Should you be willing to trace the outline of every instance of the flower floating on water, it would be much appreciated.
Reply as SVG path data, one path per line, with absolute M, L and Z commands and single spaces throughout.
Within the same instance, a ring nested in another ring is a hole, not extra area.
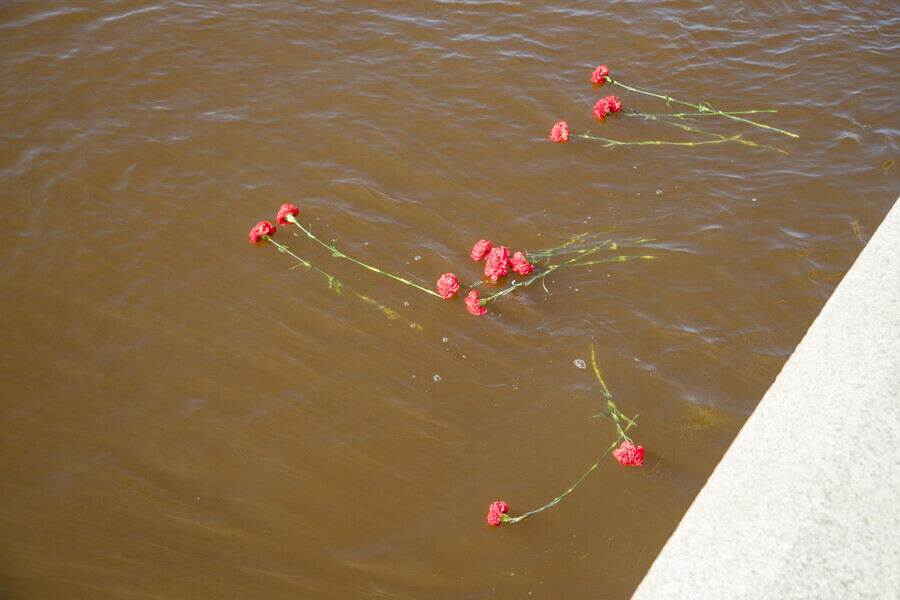
M 503 522 L 512 524 L 525 520 L 552 507 L 561 501 L 577 487 L 589 474 L 597 468 L 605 456 L 611 452 L 616 459 L 623 465 L 630 466 L 641 466 L 643 462 L 644 448 L 633 443 L 627 435 L 628 430 L 635 425 L 636 414 L 633 418 L 627 417 L 617 408 L 597 366 L 596 358 L 593 345 L 591 345 L 591 359 L 595 374 L 601 386 L 601 393 L 606 400 L 606 412 L 594 416 L 612 418 L 618 437 L 603 453 L 597 461 L 572 485 L 564 492 L 540 508 L 529 511 L 519 516 L 513 517 L 508 517 L 506 503 L 496 502 L 491 505 L 487 518 L 488 523 L 495 526 Z M 627 423 L 623 429 L 622 422 Z
M 487 255 L 485 262 L 485 267 L 484 272 L 485 276 L 496 282 L 499 278 L 508 274 L 509 260 L 509 250 L 505 247 L 493 247 Z
M 627 440 L 623 440 L 619 448 L 613 451 L 613 455 L 622 466 L 642 466 L 645 450 L 642 446 L 638 446 Z
M 466 309 L 472 314 L 478 316 L 485 314 L 488 311 L 482 306 L 482 302 L 479 298 L 478 291 L 473 289 L 469 293 L 465 299 Z
M 510 264 L 513 270 L 520 275 L 525 276 L 533 270 L 533 266 L 529 264 L 523 253 L 517 250 L 510 259 Z
M 492 242 L 487 240 L 482 239 L 473 246 L 471 254 L 471 259 L 477 262 L 481 260 L 487 252 L 491 250 L 492 246 Z
M 438 293 L 442 298 L 446 299 L 450 298 L 459 291 L 459 284 L 457 278 L 451 273 L 446 273 L 441 276 L 437 282 L 437 286 Z
M 593 112 L 595 118 L 600 119 L 604 118 L 608 113 L 619 113 L 622 107 L 622 104 L 617 97 L 611 95 L 600 99 L 595 105 Z
M 490 505 L 486 520 L 489 525 L 494 526 L 499 526 L 502 522 L 510 520 L 507 514 L 508 510 L 508 507 L 506 503 L 502 501 L 495 501 Z
M 290 204 L 283 204 L 277 214 L 276 221 L 278 225 L 283 226 L 287 225 L 290 221 L 288 216 L 295 217 L 299 214 L 299 208 Z
M 569 135 L 568 127 L 566 121 L 559 121 L 552 126 L 549 138 L 550 140 L 557 143 L 563 143 L 568 141 Z
M 595 84 L 601 84 L 605 82 L 609 71 L 606 65 L 601 65 L 596 68 L 592 74 L 591 82 Z
M 250 243 L 256 243 L 267 238 L 276 232 L 276 227 L 267 221 L 261 221 L 249 231 L 249 238 Z
M 782 152 L 782 150 L 744 139 L 742 134 L 727 136 L 697 128 L 688 124 L 697 121 L 699 117 L 719 117 L 729 119 L 796 138 L 797 134 L 749 120 L 745 115 L 778 112 L 774 110 L 721 111 L 714 108 L 707 102 L 696 104 L 682 101 L 663 94 L 659 94 L 624 84 L 610 77 L 607 65 L 598 65 L 591 74 L 591 82 L 595 85 L 607 83 L 619 86 L 628 91 L 662 100 L 668 108 L 674 104 L 691 108 L 692 112 L 657 114 L 648 114 L 629 108 L 622 114 L 654 121 L 672 127 L 703 136 L 708 139 L 685 141 L 664 141 L 656 140 L 634 141 L 622 141 L 592 136 L 587 132 L 580 134 L 570 132 L 566 121 L 558 121 L 552 128 L 549 137 L 551 141 L 558 143 L 566 142 L 572 136 L 604 142 L 607 147 L 623 145 L 658 145 L 691 146 L 729 142 L 735 142 L 746 145 L 766 148 Z M 622 109 L 622 104 L 618 97 L 610 95 L 599 100 L 592 109 L 595 119 L 603 119 L 609 114 L 619 114 Z

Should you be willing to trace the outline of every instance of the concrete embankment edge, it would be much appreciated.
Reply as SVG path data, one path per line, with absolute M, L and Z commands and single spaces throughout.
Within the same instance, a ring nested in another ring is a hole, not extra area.
M 824 307 L 683 518 L 633 596 L 631 600 L 704 599 L 749 599 L 900 598 L 900 205 L 897 201 Z

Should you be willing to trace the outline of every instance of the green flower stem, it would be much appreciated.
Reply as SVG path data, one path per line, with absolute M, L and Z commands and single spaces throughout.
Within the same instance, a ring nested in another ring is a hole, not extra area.
M 343 258 L 359 265 L 365 268 L 411 286 L 439 298 L 442 298 L 437 292 L 419 285 L 407 279 L 391 274 L 369 265 L 351 257 L 336 249 L 333 239 L 330 243 L 325 243 L 317 237 L 309 230 L 299 223 L 292 214 L 287 214 L 286 219 L 301 229 L 306 236 L 331 251 L 333 257 Z
M 727 138 L 721 134 L 710 132 L 686 125 L 682 123 L 673 122 L 659 116 L 642 113 L 633 109 L 627 109 L 627 112 L 623 113 L 627 116 L 635 116 L 650 120 L 655 121 L 668 126 L 678 128 L 690 132 L 715 137 L 722 141 L 734 141 L 744 145 L 769 149 L 782 153 L 787 154 L 784 150 L 770 146 L 758 144 L 752 141 L 743 139 L 737 139 L 737 137 Z M 678 115 L 669 115 L 673 117 Z
M 617 81 L 606 75 L 606 81 L 619 86 L 627 90 L 657 98 L 666 102 L 667 104 L 674 103 L 692 108 L 706 114 L 713 114 L 738 121 L 747 123 L 761 128 L 777 132 L 797 139 L 799 135 L 780 129 L 755 122 L 728 112 L 719 111 L 708 105 L 699 105 L 690 103 L 675 99 L 667 95 L 663 95 L 627 85 Z
M 561 264 L 548 267 L 547 270 L 542 273 L 522 282 L 516 282 L 512 284 L 506 289 L 484 298 L 480 300 L 482 306 L 521 287 L 528 286 L 536 281 L 541 280 L 554 271 L 562 267 L 569 265 L 582 258 L 603 249 L 599 247 L 595 247 L 584 251 L 577 256 Z
M 598 467 L 603 458 L 619 445 L 623 439 L 626 439 L 623 431 L 616 440 L 584 474 L 568 489 L 562 494 L 538 509 L 527 512 L 520 516 L 516 517 L 511 517 L 503 522 L 514 523 L 524 520 L 553 506 L 558 503 L 569 494 L 594 470 Z M 629 419 L 629 425 L 626 425 L 625 432 L 635 423 Z
M 275 245 L 280 252 L 290 255 L 305 267 L 313 270 L 323 275 L 328 280 L 329 288 L 334 290 L 339 296 L 344 288 L 360 299 L 374 306 L 393 320 L 396 320 L 400 318 L 399 314 L 376 301 L 343 284 L 340 280 L 320 269 L 291 251 L 288 246 L 279 243 L 270 236 L 265 235 L 261 237 Z
M 607 147 L 618 146 L 633 146 L 653 145 L 658 146 L 662 145 L 673 146 L 696 146 L 721 143 L 731 141 L 737 141 L 744 143 L 739 134 L 728 138 L 723 137 L 720 139 L 695 142 L 677 142 L 653 140 L 632 142 L 626 142 L 593 136 L 588 135 L 589 132 L 585 134 L 569 134 L 581 138 L 606 142 Z

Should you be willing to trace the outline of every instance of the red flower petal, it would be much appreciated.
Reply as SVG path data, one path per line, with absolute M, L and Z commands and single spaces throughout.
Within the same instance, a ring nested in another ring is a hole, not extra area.
M 480 261 L 488 251 L 490 251 L 492 247 L 492 242 L 487 240 L 482 239 L 474 245 L 470 257 L 475 261 Z
M 533 270 L 533 266 L 529 263 L 522 252 L 517 252 L 512 255 L 509 261 L 513 271 L 523 276 L 528 274 Z
M 479 299 L 477 290 L 471 290 L 465 299 L 465 303 L 468 311 L 474 315 L 482 315 L 488 311 L 482 307 Z
M 592 74 L 591 79 L 592 83 L 604 83 L 609 73 L 609 71 L 606 65 L 601 65 L 596 68 Z
M 286 219 L 288 214 L 295 216 L 299 213 L 299 209 L 295 206 L 290 204 L 283 204 L 279 210 L 277 214 L 276 221 L 278 225 L 283 226 L 287 225 L 290 222 Z
M 449 299 L 456 293 L 459 291 L 459 284 L 457 278 L 451 273 L 446 273 L 441 276 L 437 282 L 437 290 L 440 296 L 445 299 Z
M 618 449 L 614 450 L 612 454 L 622 466 L 642 466 L 645 449 L 641 446 L 637 446 L 625 439 L 620 445 Z
M 260 221 L 250 231 L 249 235 L 250 243 L 256 243 L 265 237 L 273 235 L 276 231 L 276 227 L 267 221 Z
M 486 257 L 484 275 L 495 282 L 501 277 L 508 274 L 509 258 L 509 250 L 505 247 L 493 247 Z
M 566 121 L 558 121 L 552 128 L 549 137 L 550 140 L 557 143 L 563 143 L 569 140 L 569 132 Z

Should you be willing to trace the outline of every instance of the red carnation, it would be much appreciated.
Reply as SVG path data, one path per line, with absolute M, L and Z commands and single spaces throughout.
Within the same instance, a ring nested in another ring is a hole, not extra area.
M 486 257 L 484 275 L 495 282 L 501 277 L 508 273 L 509 257 L 509 250 L 505 247 L 493 247 Z
M 616 96 L 610 95 L 605 98 L 607 105 L 607 110 L 611 113 L 619 113 L 622 107 L 622 104 Z
M 609 73 L 609 71 L 606 65 L 601 65 L 596 68 L 593 73 L 591 79 L 592 83 L 599 84 L 604 83 Z
M 533 270 L 533 266 L 529 264 L 522 252 L 517 252 L 512 255 L 509 261 L 513 271 L 523 276 L 528 274 Z
M 289 204 L 283 204 L 279 210 L 277 214 L 276 221 L 278 225 L 283 226 L 287 225 L 289 221 L 288 222 L 287 215 L 298 216 L 299 210 L 296 206 Z
M 508 511 L 508 507 L 506 503 L 502 501 L 495 501 L 490 505 L 487 517 L 487 523 L 492 526 L 498 526 L 505 520 L 510 520 L 506 515 Z
M 488 251 L 490 251 L 492 247 L 492 242 L 487 240 L 481 239 L 473 247 L 471 254 L 471 258 L 475 261 L 480 261 Z
M 445 299 L 449 299 L 456 293 L 459 291 L 459 284 L 457 278 L 451 273 L 446 273 L 441 276 L 437 282 L 437 290 L 440 296 Z
M 622 466 L 642 466 L 645 449 L 641 446 L 637 446 L 625 439 L 621 444 L 618 449 L 614 450 L 612 454 Z
M 549 137 L 550 140 L 557 143 L 563 143 L 569 140 L 569 132 L 566 121 L 558 121 L 552 128 Z
M 602 119 L 609 113 L 618 113 L 623 106 L 617 97 L 611 95 L 600 99 L 595 105 L 593 112 L 595 117 L 598 119 Z
M 273 235 L 276 231 L 276 227 L 267 221 L 260 221 L 257 225 L 252 228 L 249 233 L 250 243 L 255 243 L 266 237 Z
M 485 314 L 488 311 L 482 307 L 479 299 L 477 290 L 471 290 L 465 299 L 465 303 L 468 311 L 472 314 L 477 316 Z

